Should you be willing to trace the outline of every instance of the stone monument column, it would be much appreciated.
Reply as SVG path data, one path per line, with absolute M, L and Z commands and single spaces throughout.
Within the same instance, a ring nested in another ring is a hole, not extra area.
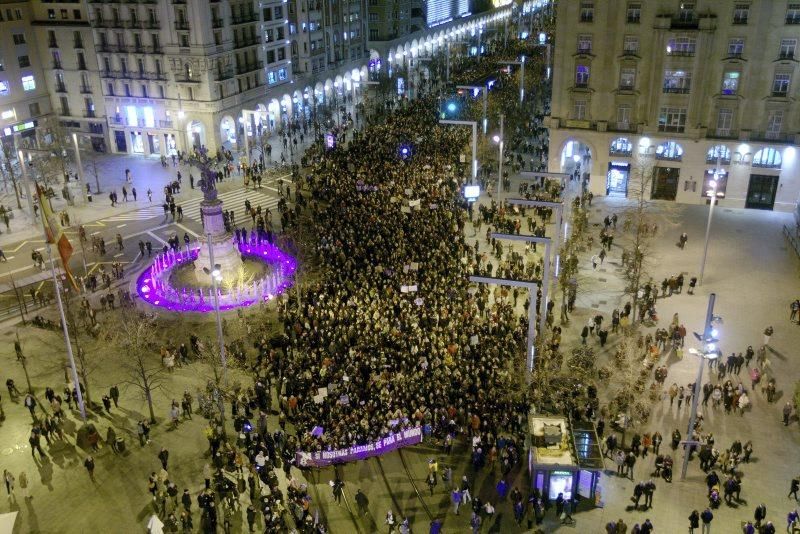
M 210 282 L 209 275 L 203 272 L 203 268 L 212 269 L 209 254 L 208 234 L 211 234 L 211 242 L 215 264 L 219 264 L 223 280 L 230 280 L 238 276 L 239 270 L 242 266 L 242 259 L 230 233 L 225 230 L 223 215 L 223 203 L 217 198 L 216 181 L 216 173 L 208 168 L 207 164 L 200 164 L 202 177 L 199 183 L 205 197 L 200 205 L 204 231 L 204 235 L 199 238 L 200 246 L 198 257 L 195 263 L 195 273 L 198 281 L 204 284 Z

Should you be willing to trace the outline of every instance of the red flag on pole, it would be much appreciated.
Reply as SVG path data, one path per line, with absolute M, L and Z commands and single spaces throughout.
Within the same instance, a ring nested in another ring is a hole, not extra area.
M 65 272 L 68 280 L 75 290 L 79 290 L 69 267 L 69 260 L 73 252 L 73 248 L 66 235 L 60 223 L 53 213 L 43 187 L 39 184 L 36 184 L 37 192 L 45 236 L 47 243 L 56 245 Z

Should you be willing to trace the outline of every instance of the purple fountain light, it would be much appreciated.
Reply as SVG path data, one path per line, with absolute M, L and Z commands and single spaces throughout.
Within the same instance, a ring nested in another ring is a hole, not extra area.
M 174 268 L 194 262 L 198 258 L 199 246 L 189 250 L 169 251 L 156 257 L 151 265 L 141 273 L 137 280 L 137 292 L 142 299 L 149 304 L 173 311 L 206 313 L 214 311 L 213 291 L 209 288 L 173 288 L 167 279 Z M 274 270 L 271 274 L 242 288 L 238 286 L 227 293 L 218 288 L 219 307 L 220 311 L 250 306 L 256 303 L 267 301 L 291 287 L 297 264 L 296 259 L 269 242 L 258 243 L 237 243 L 238 250 L 243 256 L 257 260 L 272 266 Z

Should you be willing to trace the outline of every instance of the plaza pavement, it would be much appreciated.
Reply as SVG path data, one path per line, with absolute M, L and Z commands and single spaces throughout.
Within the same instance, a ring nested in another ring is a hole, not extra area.
M 748 503 L 736 509 L 723 506 L 715 512 L 714 532 L 739 532 L 740 521 L 751 518 L 753 509 L 760 501 L 767 505 L 768 517 L 783 531 L 785 514 L 795 505 L 787 498 L 789 477 L 800 474 L 797 461 L 800 444 L 796 419 L 789 428 L 782 426 L 780 410 L 799 376 L 793 348 L 800 342 L 800 328 L 788 322 L 788 303 L 796 297 L 798 260 L 781 235 L 782 224 L 792 224 L 791 215 L 771 212 L 722 208 L 715 212 L 705 283 L 693 296 L 681 294 L 658 301 L 660 324 L 665 326 L 676 311 L 689 331 L 702 329 L 708 291 L 717 292 L 717 314 L 724 318 L 720 344 L 724 355 L 760 343 L 762 330 L 768 325 L 775 327 L 770 357 L 780 392 L 776 404 L 767 404 L 760 391 L 751 395 L 752 409 L 742 417 L 705 410 L 705 431 L 713 431 L 719 448 L 727 447 L 735 439 L 754 441 L 753 463 L 743 466 L 743 497 Z M 155 455 L 163 444 L 171 451 L 171 478 L 195 494 L 202 485 L 202 467 L 207 455 L 201 416 L 183 424 L 178 431 L 167 431 L 163 424 L 154 428 L 152 443 L 141 449 L 135 439 L 135 422 L 147 409 L 132 387 L 123 391 L 120 414 L 96 416 L 101 435 L 112 421 L 127 439 L 129 453 L 120 458 L 104 447 L 96 456 L 98 484 L 92 485 L 81 464 L 85 453 L 72 445 L 52 447 L 53 463 L 38 465 L 31 459 L 27 439 L 29 415 L 21 404 L 11 404 L 4 389 L 3 402 L 7 417 L 0 428 L 0 465 L 17 475 L 24 468 L 30 477 L 32 499 L 25 501 L 17 488 L 17 502 L 2 501 L 0 511 L 19 510 L 17 532 L 140 532 L 152 508 L 145 488 L 147 475 L 159 465 Z M 390 506 L 398 517 L 409 514 L 415 532 L 425 532 L 429 518 L 403 468 L 403 458 L 427 507 L 434 516 L 444 516 L 445 532 L 469 532 L 469 510 L 456 517 L 449 512 L 449 497 L 441 481 L 431 498 L 424 483 L 427 459 L 436 456 L 442 465 L 454 465 L 454 478 L 465 472 L 473 478 L 473 494 L 496 503 L 498 517 L 483 531 L 518 532 L 508 503 L 497 504 L 494 489 L 499 471 L 473 474 L 463 445 L 449 458 L 425 445 L 341 468 L 350 507 L 355 508 L 352 497 L 362 487 L 370 497 L 369 515 L 354 521 L 346 506 L 331 504 L 332 468 L 305 473 L 332 532 L 383 532 L 383 519 Z M 634 482 L 650 477 L 654 456 L 638 461 L 633 482 L 616 477 L 611 464 L 599 483 L 604 507 L 576 514 L 576 527 L 558 527 L 551 510 L 543 527 L 546 532 L 574 531 L 603 533 L 603 524 L 622 517 L 629 527 L 649 516 L 658 532 L 685 532 L 689 511 L 706 507 L 704 481 L 696 460 L 690 464 L 687 482 L 679 481 L 680 456 L 676 456 L 676 477 L 672 484 L 656 481 L 655 508 L 642 513 L 627 510 Z M 675 224 L 662 227 L 654 243 L 654 280 L 684 271 L 693 277 L 699 270 L 707 212 L 703 206 L 679 206 Z M 569 327 L 564 327 L 564 348 L 577 343 L 579 329 L 597 309 L 609 316 L 620 295 L 618 268 L 622 225 L 605 265 L 593 272 L 588 258 L 599 249 L 581 255 L 581 283 L 576 312 Z M 21 330 L 34 386 L 40 398 L 46 385 L 63 388 L 63 349 L 58 334 L 32 330 Z M 166 391 L 156 397 L 157 415 L 163 422 L 170 399 L 201 386 L 209 374 L 197 363 L 168 375 Z M 655 404 L 649 424 L 628 433 L 660 430 L 665 437 L 677 426 L 685 436 L 688 417 L 686 405 L 680 413 L 665 401 Z M 110 353 L 99 357 L 91 379 L 96 400 L 119 376 L 119 364 Z M 21 390 L 26 389 L 21 367 L 14 361 L 11 329 L 5 331 L 0 346 L 1 378 L 13 377 Z M 693 383 L 698 364 L 688 354 L 683 360 L 667 359 L 669 374 L 667 383 Z M 600 223 L 604 215 L 620 209 L 624 201 L 596 198 L 591 209 L 592 223 Z M 528 480 L 521 465 L 512 472 L 514 483 L 523 489 Z M 685 250 L 675 247 L 678 235 L 685 230 L 690 238 Z M 597 358 L 606 358 L 616 339 L 611 333 L 608 346 Z M 187 320 L 181 329 L 210 328 Z M 749 391 L 749 379 L 741 375 Z

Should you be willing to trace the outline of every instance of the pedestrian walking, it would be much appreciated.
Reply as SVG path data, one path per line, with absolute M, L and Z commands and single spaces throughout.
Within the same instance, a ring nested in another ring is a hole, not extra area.
M 795 500 L 798 500 L 798 490 L 800 490 L 800 477 L 796 477 L 791 480 L 789 493 L 786 498 L 794 496 Z
M 699 528 L 700 522 L 700 513 L 695 508 L 692 512 L 688 518 L 689 522 L 689 534 L 694 534 L 695 529 Z
M 119 390 L 117 385 L 112 385 L 112 386 L 109 391 L 109 395 L 110 397 L 113 401 L 115 407 L 118 407 L 118 402 L 120 394 L 119 395 Z
M 94 476 L 95 465 L 94 458 L 89 454 L 84 461 L 84 465 L 93 483 L 95 481 Z
M 157 456 L 161 463 L 162 467 L 164 470 L 168 470 L 168 465 L 169 451 L 165 448 L 163 446 Z
M 4 469 L 3 475 L 3 479 L 7 490 L 8 496 L 8 501 L 17 500 L 14 493 L 15 479 L 13 475 L 10 471 Z
M 706 508 L 700 515 L 702 523 L 702 533 L 705 534 L 710 533 L 710 526 L 714 516 L 710 509 Z
M 455 515 L 459 515 L 459 508 L 462 502 L 462 493 L 460 489 L 454 488 L 451 494 L 451 501 L 453 505 L 453 508 Z
M 359 487 L 355 496 L 355 500 L 358 506 L 361 515 L 366 515 L 368 512 L 369 499 L 363 492 Z

